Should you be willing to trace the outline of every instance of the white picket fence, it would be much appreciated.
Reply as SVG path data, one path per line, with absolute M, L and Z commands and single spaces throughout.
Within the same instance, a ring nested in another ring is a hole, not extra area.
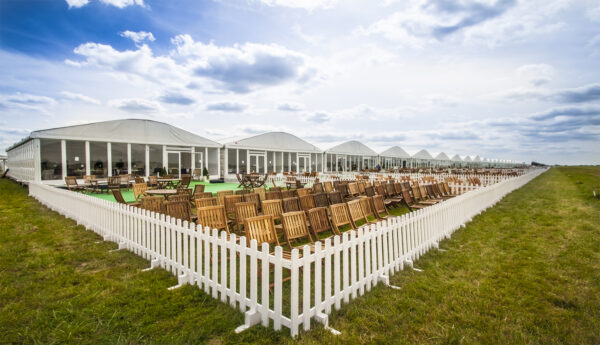
M 120 249 L 127 249 L 149 260 L 152 268 L 160 267 L 170 271 L 178 277 L 178 285 L 194 284 L 214 298 L 225 302 L 245 313 L 245 322 L 236 331 L 241 331 L 258 323 L 279 330 L 283 327 L 289 328 L 292 336 L 296 336 L 300 329 L 310 330 L 312 320 L 328 326 L 328 313 L 364 293 L 381 282 L 388 284 L 390 275 L 408 265 L 446 238 L 476 215 L 497 202 L 506 194 L 522 186 L 546 170 L 533 170 L 527 174 L 474 190 L 430 207 L 355 230 L 316 243 L 314 252 L 307 246 L 292 250 L 290 256 L 286 256 L 282 247 L 277 246 L 272 253 L 267 243 L 260 245 L 254 240 L 247 243 L 246 238 L 212 230 L 132 207 L 118 204 L 82 194 L 55 188 L 34 182 L 29 184 L 30 195 L 45 205 L 99 234 L 106 240 L 118 243 Z

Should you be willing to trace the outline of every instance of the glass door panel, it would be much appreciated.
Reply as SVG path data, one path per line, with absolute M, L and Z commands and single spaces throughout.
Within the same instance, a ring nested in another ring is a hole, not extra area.
M 177 152 L 169 152 L 168 155 L 168 174 L 171 174 L 178 178 L 179 178 L 180 156 L 181 155 Z

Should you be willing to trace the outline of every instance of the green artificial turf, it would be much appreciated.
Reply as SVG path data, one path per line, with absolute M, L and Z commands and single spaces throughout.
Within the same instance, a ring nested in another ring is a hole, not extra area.
M 446 252 L 431 251 L 414 263 L 424 272 L 404 270 L 391 277 L 391 283 L 403 287 L 397 291 L 381 285 L 330 315 L 330 326 L 343 333 L 336 337 L 315 323 L 312 331 L 301 333 L 297 339 L 290 339 L 289 332 L 256 326 L 240 334 L 233 332 L 243 321 L 243 314 L 190 285 L 171 292 L 166 288 L 176 284 L 176 277 L 161 269 L 145 272 L 148 262 L 126 251 L 109 252 L 117 246 L 42 206 L 27 196 L 27 190 L 8 180 L 0 180 L 0 343 L 175 344 L 303 343 L 310 344 L 334 343 L 469 344 L 600 344 L 600 200 L 593 197 L 592 190 L 600 191 L 600 168 L 584 167 L 552 169 L 506 197 L 440 245 Z

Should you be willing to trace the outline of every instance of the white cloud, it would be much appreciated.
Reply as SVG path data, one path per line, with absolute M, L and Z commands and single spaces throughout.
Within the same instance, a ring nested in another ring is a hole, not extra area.
M 552 79 L 556 70 L 551 65 L 545 64 L 527 64 L 519 67 L 516 72 L 519 77 L 525 80 L 530 84 L 534 86 L 538 86 L 549 83 Z
M 150 100 L 139 98 L 132 98 L 128 99 L 117 99 L 109 101 L 109 105 L 113 107 L 129 113 L 148 114 L 159 112 L 162 108 L 159 103 Z
M 101 103 L 100 101 L 91 97 L 82 94 L 65 91 L 63 91 L 59 94 L 61 94 L 63 99 L 82 102 L 91 104 L 100 105 Z
M 67 4 L 68 4 L 69 8 L 78 8 L 88 4 L 89 0 L 66 0 Z
M 285 103 L 280 103 L 277 107 L 278 110 L 282 111 L 295 112 L 300 111 L 304 109 L 304 107 L 302 104 L 287 102 Z
M 101 0 L 99 1 L 105 4 L 114 6 L 120 8 L 124 8 L 128 6 L 138 5 L 139 6 L 144 7 L 146 6 L 144 2 L 144 0 Z
M 311 11 L 317 9 L 328 9 L 332 8 L 336 6 L 339 0 L 258 0 L 262 3 L 268 6 L 276 6 L 294 8 L 303 9 Z
M 136 32 L 127 30 L 125 31 L 120 33 L 121 36 L 127 38 L 131 39 L 133 41 L 137 44 L 146 40 L 151 41 L 155 41 L 155 38 L 151 32 L 147 32 L 143 31 Z

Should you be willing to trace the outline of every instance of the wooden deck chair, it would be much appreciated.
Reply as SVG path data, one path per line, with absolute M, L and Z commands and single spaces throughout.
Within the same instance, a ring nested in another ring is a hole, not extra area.
M 364 225 L 368 224 L 369 222 L 367 218 L 364 214 L 362 208 L 362 206 L 360 200 L 353 200 L 346 203 L 350 217 L 354 223 L 358 228 L 358 222 L 360 221 L 364 221 Z
M 282 203 L 283 202 L 279 199 L 275 200 L 267 200 L 263 202 L 262 207 L 262 211 L 264 215 L 268 215 L 272 216 L 274 221 L 278 221 L 281 222 L 281 216 L 283 212 Z M 280 232 L 282 231 L 282 224 L 275 224 L 276 230 Z
M 329 205 L 329 199 L 327 193 L 321 192 L 322 193 L 317 193 L 313 195 L 315 206 L 316 207 L 328 207 Z
M 224 206 L 225 204 L 224 199 L 225 201 L 225 196 L 234 195 L 233 190 L 226 190 L 224 191 L 219 191 L 217 192 L 218 204 Z
M 281 191 L 269 191 L 265 193 L 265 199 L 268 200 L 273 200 L 282 199 L 282 196 Z
M 296 192 L 298 196 L 299 197 L 300 197 L 304 196 L 309 195 L 311 190 L 308 188 L 299 188 L 301 189 L 297 189 Z
M 286 198 L 282 200 L 283 210 L 285 212 L 294 212 L 301 211 L 299 200 L 296 196 L 291 198 Z
M 250 241 L 254 239 L 257 241 L 259 248 L 262 243 L 279 246 L 280 245 L 274 223 L 273 217 L 269 215 L 261 215 L 263 216 L 250 217 L 245 219 L 244 228 L 248 246 L 250 246 Z M 284 256 L 289 259 L 291 256 L 289 252 Z
M 369 197 L 372 197 L 376 195 L 375 190 L 376 189 L 372 186 L 366 186 L 365 189 L 365 195 Z
M 367 186 L 367 182 L 363 181 L 360 181 L 356 184 L 358 184 L 359 192 L 360 195 L 365 195 L 366 193 L 365 189 Z
M 203 194 L 205 191 L 205 185 L 201 184 L 197 184 L 194 186 L 193 193 L 192 192 L 193 196 L 194 199 L 198 199 L 200 198 L 199 195 Z
M 334 191 L 333 187 L 332 182 L 328 181 L 325 181 L 323 184 L 324 189 L 326 193 L 330 193 Z
M 223 230 L 230 234 L 226 213 L 225 215 L 225 207 L 222 205 L 216 205 L 218 206 L 199 207 L 197 210 L 197 223 L 203 227 L 209 227 L 212 231 L 212 229 Z
M 314 183 L 312 187 L 313 189 L 313 193 L 315 194 L 319 193 L 323 193 L 325 191 L 322 183 Z
M 402 196 L 396 194 L 396 191 L 393 183 L 387 183 L 384 185 L 385 189 L 385 197 L 391 200 L 393 205 L 397 205 L 401 203 L 402 203 Z
M 81 191 L 85 190 L 85 186 L 83 186 L 79 185 L 75 176 L 66 176 L 65 179 L 65 183 L 67 187 L 70 191 Z
M 352 196 L 350 194 L 349 188 L 347 183 L 343 183 L 339 182 L 337 186 L 335 186 L 336 191 L 340 192 L 342 196 L 343 199 L 347 200 L 352 198 Z
M 98 182 L 96 179 L 95 175 L 84 175 L 83 180 L 84 178 L 84 186 L 83 186 L 85 190 L 91 193 L 94 193 L 99 192 L 99 187 Z
M 432 200 L 427 200 L 424 198 L 422 196 L 419 188 L 415 186 L 416 187 L 412 187 L 412 196 L 415 201 L 421 204 L 426 205 L 433 205 L 438 203 L 438 201 Z
M 455 197 L 455 196 L 448 193 L 447 192 L 442 182 L 436 184 L 437 189 L 440 195 L 445 199 L 449 199 Z
M 331 216 L 332 225 L 333 225 L 336 232 L 340 234 L 340 227 L 350 225 L 351 229 L 356 229 L 356 225 L 350 217 L 346 203 L 337 203 L 339 204 L 334 204 L 330 206 Z
M 194 195 L 194 198 L 199 199 L 208 198 L 212 198 L 214 197 L 212 193 L 210 192 L 202 192 L 204 193 L 199 193 Z M 217 202 L 218 204 L 218 200 L 217 198 Z
M 165 214 L 173 218 L 180 219 L 183 221 L 193 221 L 191 213 L 190 206 L 189 202 L 183 201 L 166 201 L 165 204 Z
M 339 231 L 333 227 L 330 220 L 328 216 L 328 211 L 326 207 L 317 207 L 308 211 L 308 217 L 311 230 L 315 240 L 319 240 L 319 233 L 330 231 L 332 235 L 340 235 Z
M 235 195 L 242 195 L 250 193 L 250 190 L 248 189 L 240 189 L 235 191 Z
M 158 213 L 165 213 L 164 198 L 160 196 L 146 196 L 148 197 L 144 197 L 141 201 L 140 208 L 153 212 Z
M 254 193 L 258 194 L 259 196 L 260 201 L 266 200 L 266 188 L 264 187 L 256 187 L 258 188 L 254 188 Z
M 228 219 L 233 220 L 235 219 L 235 204 L 243 202 L 243 195 L 226 195 L 224 199 L 224 203 L 226 214 L 228 218 Z
M 315 200 L 313 195 L 307 194 L 309 195 L 300 196 L 299 198 L 301 209 L 306 212 L 307 212 L 311 209 L 316 207 L 316 205 Z
M 124 198 L 120 190 L 112 190 L 112 192 L 113 196 L 118 203 L 132 206 L 136 206 L 136 207 L 140 205 L 140 203 L 136 202 L 131 203 L 127 203 L 124 199 Z
M 258 215 L 258 211 L 254 202 L 241 202 L 235 204 L 235 218 L 236 222 L 237 232 L 241 234 L 245 219 L 250 217 L 254 217 Z
M 381 219 L 385 219 L 385 218 L 390 215 L 385 205 L 383 196 L 381 195 L 376 195 L 372 197 L 373 205 L 377 217 Z
M 150 175 L 149 177 L 148 175 L 148 180 L 147 184 L 149 188 L 157 188 L 158 186 L 158 177 L 154 175 Z
M 130 175 L 128 174 L 123 174 L 118 176 L 119 178 L 120 186 L 128 190 L 131 186 L 130 181 Z
M 211 206 L 216 206 L 217 204 L 217 198 L 215 197 L 211 197 L 213 198 L 200 198 L 195 200 L 195 203 L 197 208 Z
M 378 218 L 374 209 L 372 197 L 368 197 L 364 196 L 359 199 L 362 210 L 364 215 L 368 222 L 373 222 Z M 373 221 L 369 221 L 369 217 L 373 217 Z
M 282 192 L 283 190 L 283 188 L 282 187 L 278 187 L 274 185 L 273 187 L 269 188 L 269 191 L 278 192 Z
M 339 191 L 335 191 L 328 194 L 330 205 L 338 204 L 343 203 L 343 199 L 341 194 Z
M 456 196 L 452 191 L 447 182 L 443 182 L 444 188 L 447 194 L 450 195 Z
M 243 201 L 246 202 L 251 202 L 255 204 L 257 210 L 261 210 L 261 206 L 260 197 L 258 193 L 248 193 L 243 195 Z
M 411 210 L 424 208 L 431 205 L 428 205 L 420 204 L 414 201 L 410 195 L 409 191 L 407 189 L 403 189 L 403 193 L 404 201 L 405 205 Z
M 429 199 L 432 200 L 443 201 L 444 199 L 438 196 L 434 191 L 432 187 L 432 185 L 426 185 L 424 186 Z
M 174 194 L 176 195 L 171 195 L 168 197 L 168 201 L 183 201 L 189 203 L 190 203 L 190 195 L 186 194 Z
M 306 214 L 302 211 L 297 212 L 287 212 L 282 214 L 282 221 L 285 239 L 291 251 L 293 247 L 291 242 L 301 238 L 307 238 L 309 241 L 311 247 L 311 251 L 314 251 L 314 243 L 312 238 L 308 230 L 307 223 Z
M 349 197 L 357 197 L 361 194 L 360 193 L 359 187 L 357 182 L 352 182 L 347 184 Z
M 295 197 L 296 197 L 296 193 L 295 190 L 285 190 L 281 192 L 281 195 L 282 199 L 290 198 Z
M 147 184 L 145 183 L 135 183 L 133 186 L 133 194 L 136 201 L 140 201 L 145 195 L 145 194 L 148 189 Z

